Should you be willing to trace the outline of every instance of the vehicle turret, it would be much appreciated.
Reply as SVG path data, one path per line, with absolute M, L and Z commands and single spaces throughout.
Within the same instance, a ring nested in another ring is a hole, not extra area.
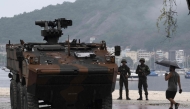
M 68 27 L 68 26 L 72 26 L 72 20 L 66 20 L 65 18 L 61 18 L 59 19 L 55 19 L 55 21 L 36 21 L 35 24 L 43 28 L 43 30 L 41 30 L 41 36 L 45 37 L 44 38 L 44 40 L 46 40 L 48 44 L 57 44 L 59 39 L 59 36 L 60 38 L 63 34 L 62 29 L 63 27 L 64 29 Z

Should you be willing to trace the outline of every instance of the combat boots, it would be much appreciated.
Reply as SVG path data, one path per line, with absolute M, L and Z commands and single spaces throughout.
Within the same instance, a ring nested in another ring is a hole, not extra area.
M 148 98 L 148 95 L 144 95 L 146 96 L 146 100 L 150 100 Z
M 143 98 L 141 97 L 136 100 L 143 100 Z
M 143 100 L 142 95 L 139 96 L 141 97 L 136 100 Z
M 120 89 L 119 92 L 119 98 L 116 100 L 122 100 L 122 89 Z
M 126 100 L 131 100 L 129 97 L 129 90 L 126 89 Z
M 132 100 L 128 97 L 126 97 L 126 100 Z
M 122 100 L 122 97 L 120 97 L 116 100 Z

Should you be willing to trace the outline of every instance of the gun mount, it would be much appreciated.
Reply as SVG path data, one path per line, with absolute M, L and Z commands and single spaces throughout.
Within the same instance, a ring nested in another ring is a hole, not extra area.
M 48 44 L 57 44 L 59 39 L 59 37 L 61 37 L 63 35 L 62 28 L 66 29 L 68 26 L 72 26 L 72 20 L 67 20 L 64 18 L 58 18 L 60 19 L 55 19 L 55 21 L 35 21 L 35 25 L 37 25 L 41 27 L 45 27 L 43 28 L 45 29 L 41 30 L 41 36 L 45 37 L 44 38 L 44 40 L 46 40 Z

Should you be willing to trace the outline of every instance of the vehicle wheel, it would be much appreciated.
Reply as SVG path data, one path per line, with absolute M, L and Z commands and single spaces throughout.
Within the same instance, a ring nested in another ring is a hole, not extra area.
M 17 84 L 15 80 L 11 80 L 10 87 L 10 99 L 11 105 L 11 109 L 17 109 Z
M 95 109 L 112 109 L 112 95 L 110 95 L 105 98 L 100 100 L 96 100 L 95 103 Z
M 23 109 L 39 109 L 38 100 L 36 97 L 31 94 L 27 92 L 27 90 L 26 86 L 23 86 Z
M 106 98 L 102 99 L 102 108 L 100 109 L 112 109 L 112 95 L 107 96 Z
M 20 82 L 19 84 L 18 82 L 18 88 L 17 86 L 18 90 L 18 98 L 17 96 L 18 100 L 18 105 L 17 103 L 18 109 L 24 109 L 23 104 L 24 103 L 23 98 L 23 87 Z

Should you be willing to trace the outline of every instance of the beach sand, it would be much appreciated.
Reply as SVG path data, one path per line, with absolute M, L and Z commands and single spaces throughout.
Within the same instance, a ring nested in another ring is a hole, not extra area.
M 10 88 L 0 88 L 0 96 L 9 96 L 10 94 Z
M 135 100 L 140 97 L 137 90 L 129 90 L 129 97 L 133 100 L 125 100 L 125 92 L 123 89 L 123 100 L 117 100 L 117 99 L 119 96 L 119 90 L 115 90 L 112 94 L 113 98 L 113 104 L 116 105 L 124 105 L 122 104 L 129 105 L 143 105 L 160 106 L 169 107 L 169 102 L 165 97 L 165 92 L 163 91 L 149 91 L 149 101 L 144 100 L 140 101 Z M 10 89 L 8 88 L 0 88 L 0 109 L 10 109 Z M 190 107 L 190 92 L 184 92 L 181 94 L 177 93 L 175 98 L 176 102 L 179 102 L 180 104 L 180 109 L 189 109 Z M 145 97 L 143 94 L 143 98 L 145 99 Z
M 126 99 L 125 95 L 125 91 L 123 89 L 123 100 L 117 100 L 117 99 L 119 96 L 119 90 L 115 90 L 112 94 L 114 103 L 118 104 L 122 104 L 137 105 L 145 105 L 160 106 L 169 107 L 170 105 L 169 101 L 165 98 L 165 91 L 148 91 L 149 93 L 148 98 L 149 96 L 149 100 L 147 102 L 145 99 L 145 95 L 143 95 L 143 99 L 145 100 L 139 101 L 137 100 L 139 97 L 138 91 L 136 90 L 129 90 L 129 98 L 130 96 L 131 100 L 124 100 Z M 175 98 L 174 100 L 179 103 L 180 103 L 180 109 L 183 108 L 185 108 L 190 109 L 190 92 L 184 92 L 181 94 L 177 93 Z

